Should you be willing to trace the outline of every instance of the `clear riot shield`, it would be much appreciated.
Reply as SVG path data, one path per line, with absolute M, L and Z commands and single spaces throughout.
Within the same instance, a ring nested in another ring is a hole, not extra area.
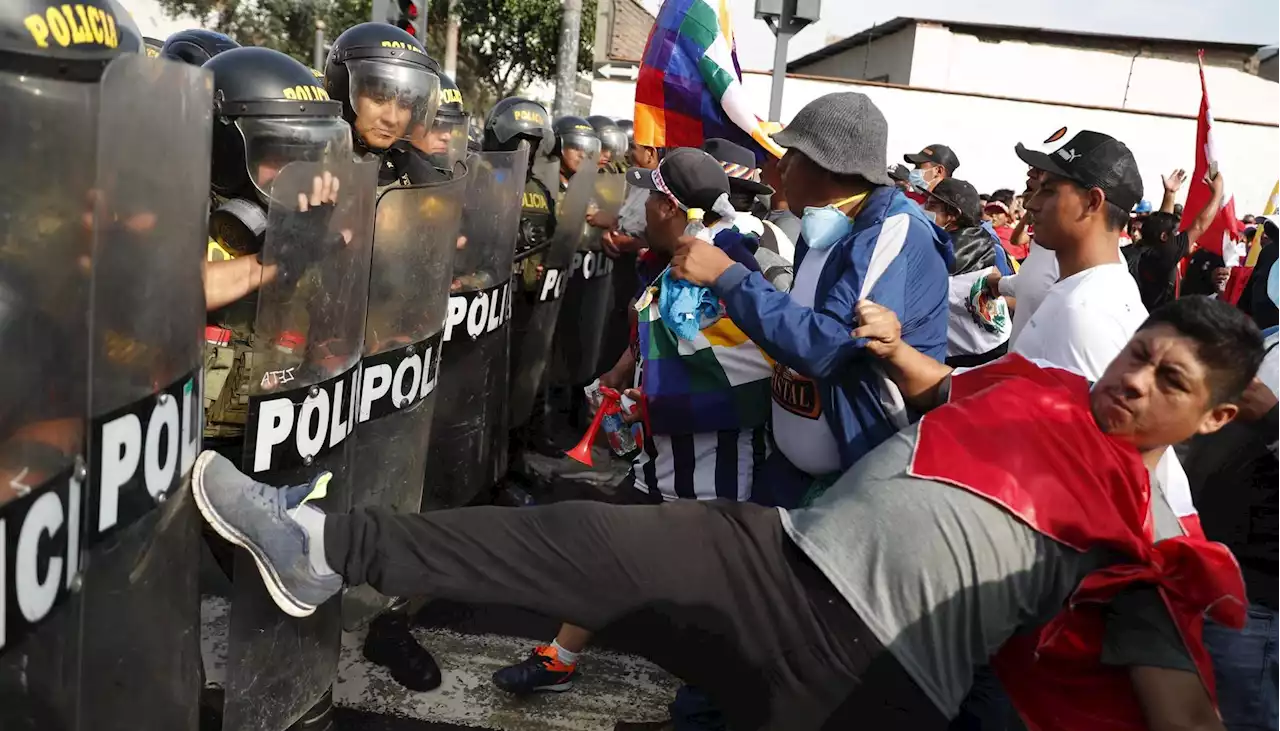
M 518 268 L 512 318 L 511 375 L 509 401 L 509 426 L 514 429 L 528 422 L 551 359 L 552 343 L 572 266 L 584 229 L 576 226 L 557 227 L 544 251 L 528 259 Z M 578 186 L 585 188 L 586 177 Z M 575 194 L 572 184 L 568 196 Z
M 430 443 L 422 504 L 424 510 L 465 505 L 504 474 L 507 449 L 507 405 L 509 329 L 508 324 L 511 308 L 511 274 L 528 161 L 526 148 L 511 152 L 486 152 L 468 158 L 468 179 L 462 229 L 465 240 L 456 254 L 444 333 L 444 346 L 434 424 Z
M 330 511 L 349 510 L 352 500 L 351 452 L 357 420 L 360 368 L 368 293 L 377 163 L 336 160 L 325 163 L 290 163 L 271 183 L 271 202 L 261 258 L 270 279 L 260 288 L 250 354 L 250 390 L 242 469 L 259 480 L 278 485 L 303 483 L 326 469 L 334 474 L 326 497 L 317 504 Z M 229 731 L 281 731 L 325 696 L 335 680 L 341 635 L 341 602 L 333 599 L 304 620 L 283 615 L 268 595 L 248 552 L 237 550 L 230 613 L 223 727 Z M 336 204 L 299 210 L 299 195 L 311 196 L 315 180 L 327 171 L 341 181 Z
M 0 729 L 69 729 L 78 725 L 82 595 L 74 591 L 80 572 L 80 543 L 87 468 L 83 447 L 87 421 L 89 274 L 83 263 L 91 254 L 92 241 L 81 221 L 91 216 L 90 192 L 96 182 L 96 85 L 0 71 L 0 94 L 6 111 L 0 115 L 0 134 L 13 143 L 0 146 L 0 298 L 0 492 L 0 648 Z
M 559 384 L 572 387 L 584 385 L 596 376 L 607 318 L 612 307 L 611 275 L 614 262 L 604 254 L 602 243 L 604 231 L 586 224 L 587 213 L 596 212 L 615 217 L 621 207 L 625 190 L 625 174 L 585 171 L 574 176 L 557 212 L 557 234 L 563 227 L 569 235 L 577 228 L 577 249 L 572 261 L 569 281 L 562 308 L 566 322 L 573 322 L 573 327 L 558 328 L 555 337 L 555 359 L 554 380 Z
M 132 729 L 196 729 L 201 681 L 199 597 L 197 579 L 201 534 L 190 486 L 191 470 L 200 448 L 203 425 L 201 377 L 205 312 L 201 269 L 207 234 L 212 94 L 212 75 L 189 65 L 125 55 L 112 63 L 102 76 L 97 158 L 98 177 L 94 190 L 90 364 L 90 489 L 84 505 L 83 651 L 80 726 L 109 731 Z M 154 160 L 161 159 L 173 174 L 157 176 Z
M 388 188 L 380 197 L 377 204 L 360 395 L 357 408 L 360 437 L 355 446 L 354 475 L 367 476 L 354 484 L 353 507 L 380 506 L 399 512 L 416 512 L 420 507 L 433 414 L 454 258 L 468 179 L 461 177 L 439 185 Z M 390 605 L 390 600 L 367 586 L 348 588 L 343 597 L 343 623 L 348 630 L 357 630 Z

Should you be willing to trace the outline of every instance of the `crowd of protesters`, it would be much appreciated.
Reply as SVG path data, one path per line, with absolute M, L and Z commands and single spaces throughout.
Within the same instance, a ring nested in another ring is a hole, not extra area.
M 616 505 L 573 503 L 521 509 L 479 508 L 408 515 L 369 511 L 325 516 L 292 489 L 263 508 L 264 490 L 214 455 L 197 463 L 196 489 L 206 518 L 231 526 L 272 570 L 263 576 L 298 606 L 323 600 L 322 592 L 366 582 L 385 593 L 526 606 L 566 623 L 555 640 L 494 677 L 512 693 L 569 689 L 593 631 L 623 624 L 627 645 L 685 680 L 667 722 L 618 728 L 803 729 L 1273 729 L 1277 728 L 1277 497 L 1276 222 L 1251 218 L 1260 252 L 1253 260 L 1196 244 L 1220 210 L 1223 177 L 1207 178 L 1213 196 L 1189 217 L 1174 214 L 1185 172 L 1166 175 L 1160 209 L 1147 203 L 1137 161 L 1124 143 L 1100 131 L 1080 130 L 1052 151 L 1010 145 L 1028 170 L 1025 185 L 981 194 L 961 177 L 957 153 L 937 143 L 888 166 L 888 120 L 862 93 L 837 93 L 811 101 L 776 137 L 786 156 L 754 165 L 752 152 L 726 140 L 709 140 L 702 150 L 632 147 L 628 225 L 607 239 L 639 254 L 627 351 L 599 380 L 644 405 L 626 416 L 645 425 L 643 444 Z

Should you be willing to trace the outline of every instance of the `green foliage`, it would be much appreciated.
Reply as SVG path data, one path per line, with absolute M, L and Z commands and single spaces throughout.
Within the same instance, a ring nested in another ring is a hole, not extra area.
M 562 13 L 561 0 L 456 0 L 455 11 L 459 19 L 458 80 L 469 111 L 478 117 L 499 100 L 535 83 L 554 79 Z M 373 0 L 158 0 L 169 15 L 187 14 L 199 18 L 203 25 L 228 34 L 242 44 L 272 47 L 311 65 L 316 20 L 324 21 L 327 38 L 331 40 L 347 28 L 371 18 Z M 443 64 L 449 0 L 418 0 L 420 6 L 428 5 L 428 52 Z M 596 0 L 583 0 L 579 69 L 590 72 L 595 31 Z

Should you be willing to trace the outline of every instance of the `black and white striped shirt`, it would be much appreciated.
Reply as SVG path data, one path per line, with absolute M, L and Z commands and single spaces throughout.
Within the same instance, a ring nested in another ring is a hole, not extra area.
M 652 495 L 660 495 L 664 500 L 687 499 L 709 500 L 724 499 L 743 501 L 750 499 L 755 475 L 762 466 L 769 451 L 765 426 L 752 429 L 719 431 L 715 433 L 672 435 L 647 435 L 643 451 L 634 461 L 635 487 Z

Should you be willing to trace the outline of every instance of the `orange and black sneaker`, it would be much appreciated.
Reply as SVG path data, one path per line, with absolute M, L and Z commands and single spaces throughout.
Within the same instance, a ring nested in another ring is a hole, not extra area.
M 521 695 L 542 691 L 564 692 L 570 689 L 577 674 L 576 664 L 566 664 L 560 661 L 555 650 L 549 646 L 537 646 L 528 658 L 521 662 L 496 671 L 493 676 L 494 683 L 501 689 L 512 694 Z

